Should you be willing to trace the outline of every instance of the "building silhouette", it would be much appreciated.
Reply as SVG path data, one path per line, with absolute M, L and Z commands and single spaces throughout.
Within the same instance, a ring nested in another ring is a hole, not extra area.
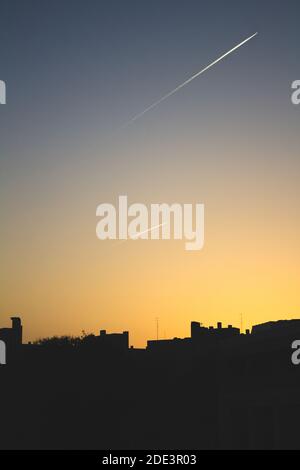
M 22 326 L 21 319 L 18 317 L 11 317 L 12 324 L 12 328 L 4 328 L 0 329 L 0 339 L 7 343 L 7 345 L 18 346 L 22 344 Z
M 128 350 L 129 346 L 129 332 L 127 331 L 122 332 L 124 333 L 113 333 L 109 334 L 104 330 L 100 330 L 100 334 L 97 338 L 97 343 L 99 347 L 105 349 L 105 350 L 118 351 L 122 352 Z
M 291 358 L 293 341 L 300 338 L 300 320 L 284 320 L 256 325 L 244 334 L 230 325 L 224 328 L 220 322 L 214 327 L 205 327 L 199 322 L 192 321 L 190 337 L 148 341 L 146 349 L 129 348 L 129 333 L 108 333 L 104 329 L 97 335 L 85 335 L 80 338 L 52 338 L 36 344 L 22 344 L 22 324 L 19 317 L 12 317 L 12 328 L 0 329 L 0 339 L 11 346 L 7 364 L 0 368 L 2 406 L 1 411 L 0 448 L 9 449 L 198 449 L 300 449 L 298 426 L 300 418 L 300 369 L 293 365 Z
M 231 338 L 240 335 L 240 331 L 238 328 L 234 328 L 231 324 L 227 328 L 223 328 L 222 323 L 218 321 L 217 328 L 212 327 L 214 326 L 206 327 L 202 326 L 202 324 L 198 322 L 192 321 L 191 324 L 191 337 L 192 341 L 196 341 L 207 338 L 212 339 L 222 339 Z
M 152 351 L 182 350 L 184 349 L 203 348 L 207 346 L 216 344 L 219 340 L 233 339 L 242 336 L 239 329 L 230 325 L 226 328 L 223 327 L 221 322 L 218 322 L 216 329 L 212 326 L 208 327 L 204 327 L 200 322 L 192 321 L 191 324 L 191 333 L 190 337 L 186 338 L 163 339 L 159 340 L 149 340 L 147 343 L 147 350 Z M 251 331 L 247 330 L 245 334 L 249 335 Z
M 22 344 L 22 337 L 23 329 L 20 317 L 11 317 L 12 324 L 12 328 L 4 328 L 0 329 L 0 340 L 5 342 L 6 348 L 7 360 L 9 361 L 10 357 L 19 350 Z

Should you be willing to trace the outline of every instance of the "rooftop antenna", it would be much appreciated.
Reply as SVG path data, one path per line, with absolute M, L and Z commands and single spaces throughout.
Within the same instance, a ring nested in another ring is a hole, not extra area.
M 156 322 L 156 336 L 158 342 L 159 336 L 159 318 L 157 317 L 155 318 Z
M 240 317 L 240 331 L 242 334 L 243 330 L 243 315 L 241 312 Z

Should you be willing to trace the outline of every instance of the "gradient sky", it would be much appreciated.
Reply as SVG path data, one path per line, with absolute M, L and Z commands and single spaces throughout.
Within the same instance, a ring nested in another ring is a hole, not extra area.
M 163 0 L 139 1 L 63 0 L 0 0 L 0 79 L 7 83 L 7 106 L 0 106 L 0 325 L 9 324 L 9 315 L 21 314 L 25 328 L 25 340 L 56 334 L 80 334 L 81 330 L 96 333 L 101 327 L 111 331 L 129 330 L 132 345 L 142 346 L 156 334 L 155 317 L 160 317 L 160 337 L 187 336 L 191 320 L 199 320 L 208 325 L 221 321 L 239 326 L 242 312 L 245 327 L 269 320 L 300 317 L 299 279 L 300 253 L 299 121 L 300 108 L 291 104 L 291 83 L 300 78 L 299 47 L 299 1 Z M 183 241 L 130 241 L 121 245 L 96 240 L 96 206 L 102 202 L 116 203 L 119 194 L 128 194 L 129 202 L 154 203 L 204 203 L 206 207 L 205 249 L 200 252 L 185 252 Z M 120 131 L 122 124 L 257 30 L 257 37 L 127 128 Z

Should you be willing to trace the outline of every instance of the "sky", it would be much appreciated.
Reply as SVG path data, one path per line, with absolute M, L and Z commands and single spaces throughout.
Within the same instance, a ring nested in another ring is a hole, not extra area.
M 141 346 L 157 335 L 155 318 L 159 316 L 159 334 L 161 338 L 188 336 L 191 319 L 212 326 L 218 321 L 239 326 L 242 313 L 244 329 L 265 321 L 300 317 L 299 281 L 300 251 L 299 125 L 300 108 L 291 103 L 291 83 L 300 78 L 299 50 L 299 4 L 296 0 L 204 1 L 66 0 L 0 0 L 0 77 L 7 85 L 7 104 L 0 107 L 0 325 L 9 325 L 9 317 L 18 314 L 23 318 L 25 342 L 46 336 L 89 332 L 130 330 L 130 344 Z M 205 203 L 205 247 L 199 252 L 185 252 L 182 240 L 131 241 L 121 244 L 96 238 L 96 206 L 104 202 L 117 204 L 118 196 L 128 195 L 129 203 Z M 129 126 L 122 125 L 158 99 L 255 32 L 259 35 Z

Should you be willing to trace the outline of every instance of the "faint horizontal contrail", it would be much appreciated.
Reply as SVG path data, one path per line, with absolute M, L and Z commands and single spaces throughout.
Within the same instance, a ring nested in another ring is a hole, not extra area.
M 196 78 L 202 74 L 222 60 L 227 56 L 246 43 L 256 36 L 259 33 L 257 32 L 246 39 L 217 59 L 203 69 L 192 76 L 174 89 L 146 108 L 146 109 L 135 116 L 122 126 L 123 127 L 127 126 L 141 117 L 150 110 L 168 98 Z

